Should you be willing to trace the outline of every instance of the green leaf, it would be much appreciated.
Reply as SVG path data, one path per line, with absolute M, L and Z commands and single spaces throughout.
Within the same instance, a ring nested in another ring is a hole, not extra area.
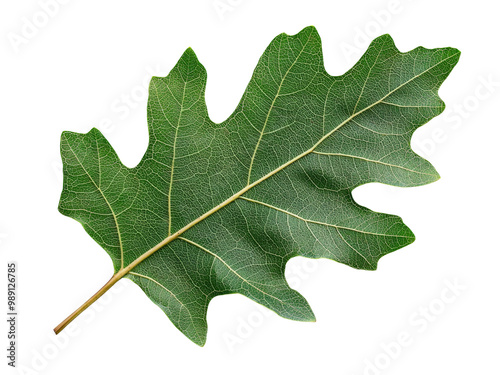
M 64 185 L 59 208 L 60 212 L 80 222 L 91 237 L 107 251 L 113 261 L 116 280 L 124 276 L 134 281 L 186 336 L 199 345 L 205 344 L 207 328 L 206 315 L 210 300 L 220 294 L 239 293 L 267 307 L 283 317 L 301 321 L 314 321 L 314 315 L 307 301 L 287 284 L 284 274 L 285 264 L 291 257 L 328 258 L 355 268 L 374 270 L 380 257 L 414 242 L 414 235 L 399 217 L 372 211 L 357 204 L 352 197 L 351 191 L 361 184 L 376 182 L 405 187 L 427 184 L 440 178 L 432 165 L 411 150 L 410 139 L 416 129 L 444 110 L 445 106 L 437 90 L 459 59 L 460 52 L 452 48 L 427 49 L 420 47 L 406 53 L 399 52 L 390 36 L 384 35 L 374 40 L 358 63 L 341 77 L 330 76 L 324 69 L 320 37 L 313 26 L 293 36 L 282 34 L 274 39 L 261 58 L 237 108 L 225 122 L 217 124 L 209 119 L 205 99 L 206 72 L 191 49 L 187 50 L 166 78 L 152 77 L 148 103 L 149 145 L 141 162 L 134 169 L 124 166 L 111 146 L 96 128 L 85 134 L 63 132 L 61 150 L 64 166 Z

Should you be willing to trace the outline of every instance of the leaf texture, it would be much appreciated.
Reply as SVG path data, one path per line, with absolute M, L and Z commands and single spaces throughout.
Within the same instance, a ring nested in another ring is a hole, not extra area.
M 61 151 L 64 167 L 64 184 L 59 208 L 60 212 L 79 221 L 91 237 L 105 249 L 113 261 L 115 272 L 130 268 L 125 277 L 133 280 L 188 338 L 200 345 L 205 344 L 207 329 L 206 314 L 210 300 L 219 294 L 240 293 L 289 319 L 313 322 L 314 315 L 307 301 L 287 284 L 284 274 L 285 264 L 291 257 L 328 258 L 355 268 L 374 270 L 380 257 L 414 242 L 414 235 L 399 217 L 372 211 L 357 204 L 352 197 L 351 191 L 361 184 L 376 182 L 404 187 L 427 184 L 440 178 L 432 165 L 411 150 L 410 139 L 416 129 L 443 111 L 445 106 L 437 90 L 459 59 L 459 51 L 452 48 L 427 49 L 420 47 L 406 53 L 399 52 L 389 34 L 376 38 L 356 65 L 341 77 L 330 76 L 324 68 L 320 37 L 314 27 L 307 27 L 295 36 L 281 34 L 273 40 L 260 59 L 241 101 L 228 120 L 218 124 L 210 120 L 205 101 L 206 72 L 191 49 L 187 50 L 166 78 L 153 77 L 150 85 L 148 105 L 149 145 L 141 162 L 134 169 L 124 166 L 111 146 L 96 128 L 85 134 L 66 132 L 62 134 Z

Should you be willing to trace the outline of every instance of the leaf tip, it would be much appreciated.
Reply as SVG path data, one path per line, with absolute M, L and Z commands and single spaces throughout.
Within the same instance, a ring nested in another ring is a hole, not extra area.
M 66 141 L 68 137 L 69 136 L 73 133 L 69 131 L 63 131 L 61 134 L 60 141 L 61 139 L 61 143 L 64 141 Z
M 381 45 L 385 47 L 386 48 L 392 49 L 396 48 L 395 42 L 393 38 L 390 34 L 386 33 L 381 35 L 373 40 L 370 44 L 369 48 L 377 45 Z
M 441 176 L 440 175 L 436 170 L 433 176 L 434 178 L 435 179 L 431 182 L 435 182 L 439 180 L 440 180 Z
M 281 37 L 295 38 L 299 37 L 304 37 L 305 35 L 310 36 L 314 36 L 318 38 L 320 37 L 318 32 L 315 26 L 311 25 L 305 27 L 301 30 L 295 34 L 289 34 L 285 32 L 283 32 L 276 37 L 275 40 L 279 39 Z
M 191 60 L 196 62 L 199 63 L 199 60 L 195 52 L 192 47 L 188 47 L 184 52 L 182 56 L 181 55 L 181 60 Z
M 307 306 L 307 311 L 303 319 L 301 319 L 301 321 L 306 322 L 312 322 L 310 323 L 316 322 L 316 318 L 314 313 L 308 303 Z
M 301 32 L 305 32 L 318 33 L 317 28 L 315 26 L 311 25 L 304 27 L 301 31 Z
M 206 343 L 206 336 L 205 338 L 198 340 L 194 340 L 192 339 L 193 342 L 200 347 L 204 347 Z

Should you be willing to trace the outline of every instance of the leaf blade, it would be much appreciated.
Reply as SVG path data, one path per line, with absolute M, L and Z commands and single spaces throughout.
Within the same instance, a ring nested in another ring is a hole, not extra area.
M 225 122 L 217 125 L 210 120 L 205 103 L 206 71 L 191 49 L 187 49 L 167 78 L 152 78 L 148 103 L 148 125 L 150 142 L 142 160 L 134 169 L 124 167 L 106 140 L 96 131 L 76 136 L 73 142 L 85 157 L 79 168 L 72 160 L 68 141 L 61 150 L 65 163 L 65 183 L 59 210 L 91 228 L 89 232 L 110 254 L 117 270 L 116 238 L 120 245 L 120 267 L 168 316 L 178 329 L 200 346 L 206 341 L 206 312 L 211 299 L 221 294 L 240 293 L 290 319 L 310 321 L 315 317 L 306 300 L 288 285 L 284 276 L 285 263 L 292 257 L 328 258 L 361 269 L 375 269 L 381 257 L 413 242 L 415 236 L 399 217 L 375 212 L 356 204 L 351 193 L 354 188 L 367 182 L 379 182 L 399 186 L 419 186 L 436 180 L 439 176 L 431 164 L 411 150 L 410 142 L 413 131 L 444 110 L 444 104 L 438 95 L 438 89 L 458 60 L 459 52 L 451 48 L 428 50 L 420 47 L 405 53 L 399 52 L 388 34 L 375 39 L 358 63 L 343 76 L 333 77 L 324 70 L 320 37 L 312 26 L 293 36 L 282 34 L 274 39 L 261 58 L 237 108 Z M 111 201 L 100 191 L 101 179 L 118 178 L 110 181 Z M 95 185 L 91 196 L 85 196 L 92 181 L 83 183 L 84 175 L 79 169 L 93 171 L 87 174 Z M 106 204 L 114 219 L 115 235 L 108 216 L 106 223 L 98 215 L 105 212 Z M 79 211 L 92 198 L 97 202 L 86 216 Z M 115 162 L 101 165 L 101 148 Z M 106 236 L 113 239 L 111 247 L 105 240 Z

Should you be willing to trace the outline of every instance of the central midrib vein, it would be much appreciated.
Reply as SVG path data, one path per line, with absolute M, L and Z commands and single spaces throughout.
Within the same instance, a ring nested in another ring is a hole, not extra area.
M 457 55 L 454 54 L 442 60 L 436 64 L 428 68 L 392 90 L 381 98 L 363 109 L 353 114 L 325 135 L 316 143 L 310 148 L 259 179 L 248 185 L 227 199 L 182 228 L 167 237 L 162 241 L 139 257 L 117 273 L 123 276 L 147 258 L 166 245 L 176 239 L 182 234 L 197 224 L 237 199 L 245 193 L 254 187 L 295 162 L 310 154 L 325 140 L 343 126 L 348 123 L 354 118 L 364 112 L 379 104 L 396 91 L 449 59 Z

